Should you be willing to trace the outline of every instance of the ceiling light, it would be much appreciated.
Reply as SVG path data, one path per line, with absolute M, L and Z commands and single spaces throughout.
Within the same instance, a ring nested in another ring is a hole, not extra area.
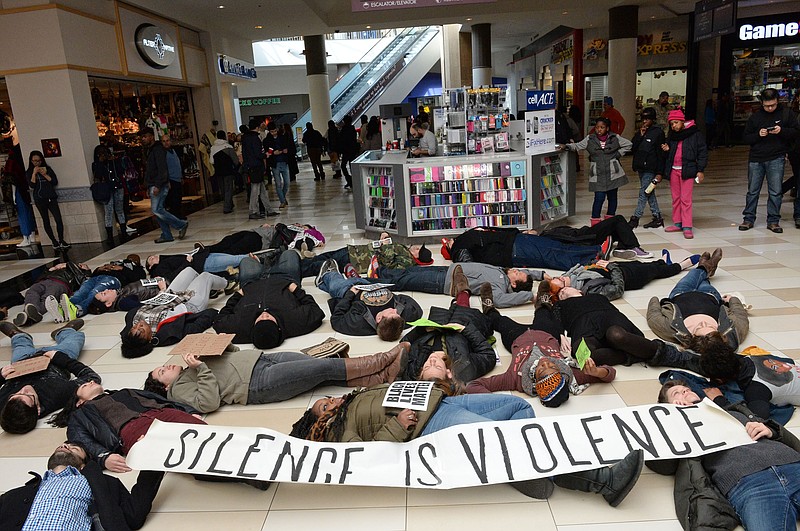
M 568 13 L 568 11 L 564 11 L 563 10 L 562 15 L 567 15 Z
M 255 29 L 263 29 L 263 26 L 261 25 L 257 25 L 256 24 Z
M 471 21 L 474 19 L 470 18 L 466 18 L 466 21 Z
M 220 9 L 224 9 L 226 7 L 223 5 L 218 5 L 219 10 Z
M 366 29 L 371 29 L 371 27 L 372 26 L 368 25 L 367 24 Z

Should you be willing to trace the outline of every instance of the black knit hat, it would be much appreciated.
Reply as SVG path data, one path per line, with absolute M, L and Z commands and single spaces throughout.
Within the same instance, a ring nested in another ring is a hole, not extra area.
M 424 243 L 420 248 L 418 253 L 418 257 L 414 258 L 417 265 L 429 265 L 433 264 L 432 254 L 430 250 L 426 248 Z
M 255 347 L 261 349 L 270 349 L 279 346 L 283 341 L 283 334 L 279 325 L 273 321 L 265 319 L 255 323 L 252 332 L 252 341 Z

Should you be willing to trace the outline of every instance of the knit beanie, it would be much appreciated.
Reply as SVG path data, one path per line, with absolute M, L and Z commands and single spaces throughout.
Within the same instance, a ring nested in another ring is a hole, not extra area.
M 668 121 L 676 120 L 681 121 L 685 121 L 685 116 L 683 111 L 679 109 L 674 109 L 676 110 L 671 110 L 668 114 Z
M 261 349 L 270 349 L 279 346 L 283 341 L 283 334 L 279 325 L 275 322 L 270 320 L 265 319 L 258 322 L 253 326 L 252 333 L 252 341 L 255 347 Z
M 433 264 L 432 254 L 430 250 L 426 248 L 425 244 L 423 244 L 418 252 L 418 256 L 414 259 L 417 265 L 429 265 Z
M 560 372 L 557 372 L 535 381 L 535 390 L 541 401 L 546 407 L 557 407 L 562 403 L 566 401 L 569 395 L 569 390 L 566 384 L 566 381 Z

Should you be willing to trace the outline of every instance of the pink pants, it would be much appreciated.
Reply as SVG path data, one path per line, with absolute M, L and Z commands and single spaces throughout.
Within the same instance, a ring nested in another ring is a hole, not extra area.
M 692 216 L 692 200 L 693 188 L 695 183 L 694 179 L 683 180 L 681 177 L 681 169 L 672 169 L 670 176 L 670 185 L 672 196 L 672 216 L 673 224 L 678 225 L 684 228 L 692 228 L 693 217 Z

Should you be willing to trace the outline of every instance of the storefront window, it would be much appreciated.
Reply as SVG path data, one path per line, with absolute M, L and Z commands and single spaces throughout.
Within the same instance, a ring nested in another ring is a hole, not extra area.
M 733 70 L 732 89 L 734 97 L 734 122 L 745 123 L 752 112 L 759 108 L 758 94 L 766 88 L 779 89 L 780 101 L 791 106 L 794 110 L 798 110 L 798 99 L 800 95 L 800 45 L 786 45 L 749 49 L 737 49 L 733 51 Z

